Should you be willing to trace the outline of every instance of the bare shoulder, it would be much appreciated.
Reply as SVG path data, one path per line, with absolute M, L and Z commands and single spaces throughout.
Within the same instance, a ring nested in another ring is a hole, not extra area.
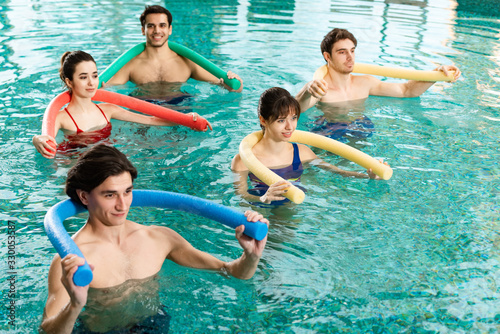
M 313 160 L 317 158 L 316 154 L 307 146 L 302 144 L 297 144 L 299 149 L 299 153 L 301 161 L 306 162 L 304 161 L 309 161 Z
M 248 169 L 242 160 L 240 154 L 236 154 L 233 159 L 231 165 L 231 169 L 236 172 L 240 172 L 248 170 Z
M 354 84 L 359 87 L 363 86 L 364 87 L 369 88 L 373 86 L 377 85 L 382 81 L 377 78 L 371 75 L 352 75 L 351 77 Z

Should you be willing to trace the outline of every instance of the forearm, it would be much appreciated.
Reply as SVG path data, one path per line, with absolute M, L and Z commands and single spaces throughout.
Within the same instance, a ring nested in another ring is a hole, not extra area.
M 325 170 L 339 174 L 345 177 L 368 178 L 369 178 L 368 174 L 352 171 L 350 171 L 344 170 L 334 165 L 328 163 L 322 160 L 321 160 L 315 164 Z
M 256 271 L 260 258 L 255 255 L 250 255 L 250 256 L 245 253 L 243 253 L 241 257 L 229 263 L 225 263 L 224 267 L 230 275 L 236 278 L 246 280 L 252 278 Z
M 155 116 L 151 116 L 153 117 L 150 117 L 150 125 L 163 126 L 177 126 L 178 124 L 171 122 L 168 121 L 164 119 Z
M 72 333 L 75 323 L 83 307 L 73 306 L 70 301 L 57 315 L 49 318 L 44 318 L 42 322 L 41 327 L 45 333 L 50 334 L 57 334 Z
M 295 97 L 295 98 L 299 103 L 302 112 L 306 111 L 307 110 L 316 104 L 319 100 L 319 99 L 314 97 L 308 90 L 309 84 L 306 84 L 299 92 Z
M 417 97 L 421 95 L 431 87 L 435 82 L 421 81 L 410 80 L 404 85 L 406 86 L 403 95 L 405 97 Z

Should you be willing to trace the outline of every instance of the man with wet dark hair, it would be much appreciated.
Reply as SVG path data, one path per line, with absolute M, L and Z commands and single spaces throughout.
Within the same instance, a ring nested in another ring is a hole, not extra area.
M 130 309 L 119 305 L 125 303 L 124 299 L 139 295 L 127 289 L 138 282 L 148 282 L 157 275 L 166 259 L 187 267 L 224 272 L 241 279 L 250 279 L 254 274 L 266 243 L 267 237 L 259 241 L 243 235 L 244 225 L 236 227 L 236 237 L 244 251 L 241 257 L 231 262 L 224 262 L 209 254 L 195 248 L 175 231 L 163 226 L 147 226 L 126 220 L 132 200 L 133 181 L 137 176 L 137 171 L 124 154 L 113 147 L 102 144 L 93 147 L 80 157 L 68 173 L 66 192 L 73 199 L 87 207 L 88 211 L 88 221 L 72 238 L 81 250 L 93 271 L 93 279 L 89 286 L 74 286 L 73 276 L 79 266 L 84 265 L 84 259 L 72 254 L 62 259 L 56 254 L 50 267 L 48 281 L 48 297 L 41 326 L 46 333 L 71 333 L 80 314 L 80 319 L 89 330 L 99 332 L 120 328 L 133 326 L 138 319 L 137 315 L 127 317 L 121 312 Z M 248 221 L 270 223 L 255 211 L 246 211 L 245 215 Z M 110 298 L 111 291 L 126 285 L 127 293 L 115 298 Z M 106 316 L 100 313 L 88 315 L 97 306 L 105 305 Z M 105 302 L 93 300 L 96 296 L 102 297 Z M 142 313 L 152 316 L 150 311 Z M 140 311 L 133 307 L 133 312 Z
M 301 106 L 302 112 L 310 108 L 320 101 L 324 103 L 333 103 L 366 99 L 369 95 L 373 95 L 397 97 L 418 97 L 434 84 L 434 82 L 418 81 L 412 80 L 402 83 L 392 83 L 384 82 L 370 75 L 351 75 L 355 62 L 355 51 L 357 44 L 356 38 L 348 31 L 344 29 L 335 28 L 326 35 L 321 44 L 321 51 L 324 58 L 327 63 L 328 72 L 324 79 L 315 79 L 307 83 L 296 96 Z M 446 75 L 451 71 L 455 71 L 453 82 L 458 79 L 461 73 L 457 67 L 452 65 L 441 65 L 434 70 L 441 71 Z
M 189 78 L 223 85 L 227 90 L 233 90 L 224 83 L 223 78 L 217 78 L 201 67 L 190 60 L 179 55 L 170 49 L 168 45 L 168 41 L 169 37 L 172 33 L 172 16 L 170 12 L 162 6 L 155 5 L 146 7 L 140 18 L 142 33 L 146 38 L 146 47 L 143 52 L 131 60 L 116 73 L 105 85 L 120 85 L 130 81 L 136 84 L 143 84 L 157 82 L 186 82 Z M 227 74 L 230 79 L 234 78 L 240 81 L 241 85 L 237 92 L 241 92 L 243 88 L 243 83 L 240 77 L 229 70 Z

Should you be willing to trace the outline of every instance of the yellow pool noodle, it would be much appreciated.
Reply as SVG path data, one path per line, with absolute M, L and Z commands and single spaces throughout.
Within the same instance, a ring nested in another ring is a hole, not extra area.
M 374 65 L 359 63 L 355 63 L 353 71 L 355 73 L 369 74 L 373 75 L 419 81 L 453 81 L 455 71 L 449 71 L 448 76 L 446 76 L 442 71 L 431 71 L 415 70 Z M 313 77 L 316 80 L 323 79 L 329 71 L 327 65 L 323 65 L 316 70 Z
M 305 131 L 295 130 L 289 141 L 308 145 L 323 149 L 347 159 L 367 169 L 371 169 L 373 173 L 385 180 L 389 180 L 392 177 L 393 171 L 390 167 L 381 163 L 376 159 L 350 146 L 327 137 L 309 132 Z M 252 151 L 253 146 L 260 141 L 263 135 L 262 131 L 257 131 L 245 137 L 241 142 L 239 148 L 239 153 L 242 160 L 246 167 L 262 181 L 269 186 L 276 182 L 283 180 L 282 178 L 261 163 L 254 155 Z M 285 197 L 298 204 L 302 203 L 305 197 L 304 192 L 295 186 L 292 185 L 284 195 Z

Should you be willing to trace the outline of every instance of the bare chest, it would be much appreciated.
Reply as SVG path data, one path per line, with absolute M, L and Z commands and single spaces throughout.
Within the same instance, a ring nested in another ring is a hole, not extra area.
M 130 77 L 131 81 L 137 84 L 143 84 L 151 82 L 185 82 L 191 77 L 191 70 L 184 62 L 176 60 L 170 60 L 172 61 L 153 62 L 141 61 L 139 65 L 135 67 L 133 71 L 131 71 Z
M 141 279 L 153 275 L 159 271 L 165 259 L 165 254 L 153 244 L 136 243 L 132 243 L 122 247 L 114 246 L 102 246 L 92 251 L 88 255 L 83 251 L 89 263 L 94 265 L 94 278 L 90 286 L 96 288 L 101 288 L 119 285 L 128 280 L 133 279 Z

